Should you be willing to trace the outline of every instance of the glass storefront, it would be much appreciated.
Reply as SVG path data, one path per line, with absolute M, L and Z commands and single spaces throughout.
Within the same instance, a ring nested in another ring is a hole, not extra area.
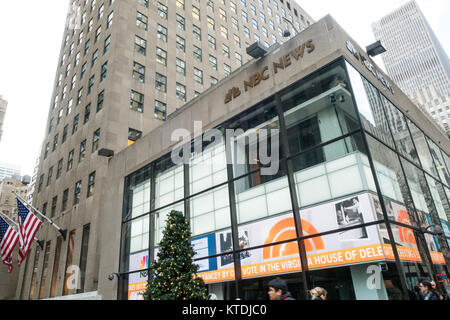
M 439 281 L 449 273 L 443 253 L 449 245 L 449 157 L 389 100 L 343 58 L 305 78 L 222 124 L 217 129 L 223 135 L 221 140 L 202 144 L 202 153 L 193 147 L 187 164 L 175 165 L 168 154 L 125 178 L 120 268 L 119 299 L 140 299 L 165 226 L 165 220 L 171 209 L 183 212 L 190 222 L 196 262 L 200 267 L 199 274 L 207 283 L 209 292 L 221 299 L 266 300 L 268 281 L 278 276 L 286 280 L 293 298 L 304 299 L 307 295 L 304 288 L 324 287 L 328 292 L 328 300 L 390 300 L 414 298 L 414 287 L 421 277 Z M 437 224 L 445 231 L 442 236 L 432 235 Z M 448 289 L 443 282 L 439 282 L 439 289 Z

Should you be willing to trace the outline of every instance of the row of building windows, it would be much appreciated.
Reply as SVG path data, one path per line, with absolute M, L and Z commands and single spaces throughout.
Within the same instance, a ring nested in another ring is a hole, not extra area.
M 96 173 L 95 171 L 88 175 L 88 184 L 86 192 L 86 198 L 90 197 L 94 194 L 95 186 L 95 177 Z M 73 192 L 73 200 L 72 204 L 75 205 L 79 204 L 81 198 L 82 184 L 82 180 L 78 180 L 75 185 Z M 68 208 L 69 192 L 69 187 L 63 191 L 61 205 L 61 212 L 65 212 Z M 57 207 L 58 196 L 54 196 L 51 202 L 50 213 L 50 217 L 54 217 L 56 213 Z M 45 202 L 42 207 L 42 214 L 47 215 L 48 206 L 48 202 Z M 43 180 L 43 174 L 40 179 L 38 189 L 38 191 L 41 186 L 41 180 Z M 49 179 L 51 179 L 51 173 L 52 167 L 49 171 Z
M 87 151 L 87 147 L 86 145 L 87 141 L 85 138 L 80 144 L 78 158 L 78 163 L 80 163 L 85 159 Z M 100 137 L 100 129 L 97 129 L 93 134 L 91 152 L 93 153 L 98 150 Z M 75 149 L 72 149 L 69 153 L 67 159 L 66 168 L 66 172 L 70 171 L 73 167 L 74 161 Z M 56 170 L 56 180 L 60 178 L 63 168 L 63 157 L 58 162 Z M 47 177 L 47 181 L 46 186 L 50 186 L 52 179 L 54 166 L 49 168 Z M 41 191 L 44 181 L 45 175 L 42 173 L 39 179 L 37 192 L 39 193 Z M 47 153 L 48 143 L 45 152 Z

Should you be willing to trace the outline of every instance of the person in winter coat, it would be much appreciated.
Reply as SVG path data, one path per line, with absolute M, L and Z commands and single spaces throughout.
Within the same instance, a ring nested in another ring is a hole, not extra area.
M 440 300 L 440 297 L 433 291 L 432 284 L 428 281 L 423 281 L 419 283 L 419 287 L 423 296 L 421 298 L 424 300 Z
M 268 295 L 270 300 L 295 300 L 287 289 L 287 285 L 285 281 L 280 278 L 278 278 L 271 280 L 268 284 L 269 292 L 268 290 Z
M 313 288 L 315 289 L 310 290 L 311 300 L 326 300 L 327 292 L 324 288 L 319 287 Z

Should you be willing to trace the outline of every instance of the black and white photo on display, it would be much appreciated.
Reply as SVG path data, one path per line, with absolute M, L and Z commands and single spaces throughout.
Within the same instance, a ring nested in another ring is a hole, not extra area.
M 359 202 L 360 202 L 358 197 L 352 197 L 354 198 L 347 199 L 341 202 L 335 203 L 336 217 L 339 228 L 344 228 L 358 225 L 364 223 L 364 219 Z M 365 239 L 368 237 L 367 232 L 365 227 L 339 232 L 339 240 L 350 240 Z

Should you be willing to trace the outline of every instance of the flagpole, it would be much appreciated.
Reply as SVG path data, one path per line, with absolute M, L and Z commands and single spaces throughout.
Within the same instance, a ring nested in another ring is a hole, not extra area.
M 2 212 L 0 212 L 0 216 L 7 219 L 9 221 L 15 226 L 18 228 L 18 224 L 10 218 L 5 214 Z M 34 239 L 38 244 L 41 248 L 43 251 L 44 247 L 44 240 L 38 240 L 35 236 Z
M 34 211 L 37 213 L 59 231 L 59 232 L 63 237 L 66 241 L 67 229 L 63 230 L 55 224 L 54 223 L 54 222 L 43 214 L 38 210 L 31 205 L 25 200 L 16 193 L 14 191 L 14 193 L 18 199 L 25 203 L 27 205 Z

